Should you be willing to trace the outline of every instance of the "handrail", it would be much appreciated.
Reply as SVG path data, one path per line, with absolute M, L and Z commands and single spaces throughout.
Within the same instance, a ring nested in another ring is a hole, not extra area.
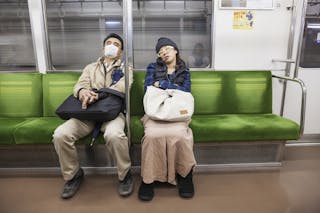
M 286 77 L 290 76 L 291 64 L 296 62 L 292 59 L 291 60 L 292 54 L 292 44 L 290 47 L 288 44 L 288 58 L 290 54 L 290 58 L 286 59 L 272 59 L 272 62 L 278 62 L 285 63 L 286 65 L 285 71 L 285 75 Z M 286 97 L 287 83 L 286 80 L 283 84 L 282 98 L 281 100 L 280 111 L 280 115 L 283 116 L 284 110 L 285 101 Z M 292 41 L 292 36 L 290 32 L 290 38 Z
M 295 63 L 295 60 L 289 59 L 272 59 L 272 62 L 276 62 L 289 63 Z
M 301 106 L 300 121 L 300 135 L 301 137 L 304 131 L 305 121 L 305 117 L 306 99 L 307 91 L 306 87 L 304 83 L 301 79 L 295 78 L 291 78 L 283 76 L 279 76 L 272 74 L 272 78 L 273 77 L 285 80 L 286 81 L 292 81 L 297 83 L 301 86 L 302 92 Z
M 308 1 L 306 0 L 301 0 L 303 1 L 303 5 L 300 17 L 301 17 L 300 22 L 300 30 L 299 34 L 298 47 L 296 57 L 296 62 L 294 72 L 294 78 L 297 78 L 298 76 L 298 72 L 300 64 L 301 56 L 302 45 L 303 41 L 302 42 L 303 38 L 305 25 L 305 18 L 307 11 L 307 7 Z

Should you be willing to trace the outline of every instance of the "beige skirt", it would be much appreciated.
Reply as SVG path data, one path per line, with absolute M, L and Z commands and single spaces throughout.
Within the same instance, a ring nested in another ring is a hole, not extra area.
M 145 115 L 142 119 L 145 134 L 142 140 L 141 167 L 141 174 L 143 181 L 148 184 L 155 181 L 166 182 L 176 185 L 176 173 L 177 173 L 184 177 L 192 170 L 196 163 L 193 151 L 193 134 L 191 128 L 188 126 L 191 121 L 179 122 L 174 122 L 156 121 L 151 119 Z

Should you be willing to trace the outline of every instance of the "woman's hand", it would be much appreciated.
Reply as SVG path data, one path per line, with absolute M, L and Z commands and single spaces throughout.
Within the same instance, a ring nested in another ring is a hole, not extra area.
M 159 81 L 157 81 L 152 85 L 154 86 L 158 88 L 159 88 Z

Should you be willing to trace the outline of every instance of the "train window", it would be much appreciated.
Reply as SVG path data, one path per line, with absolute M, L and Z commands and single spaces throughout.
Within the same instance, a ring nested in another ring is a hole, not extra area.
M 28 0 L 12 0 L 10 1 L 0 1 L 0 67 L 0 71 L 24 71 L 35 70 L 36 68 L 33 45 L 31 29 L 28 7 Z
M 65 0 L 46 0 L 48 29 L 53 68 L 60 70 L 81 70 L 88 64 L 97 60 L 98 57 L 102 55 L 102 43 L 107 34 L 113 32 L 122 35 L 122 1 L 107 1 L 103 0 L 99 1 Z
M 320 59 L 319 54 L 320 56 L 320 2 L 318 1 L 308 1 L 306 18 L 305 19 L 305 26 L 304 35 L 302 43 L 301 56 L 300 65 L 301 67 L 310 68 L 320 68 Z
M 152 0 L 148 1 L 133 1 L 133 35 L 134 57 L 134 67 L 140 69 L 145 69 L 148 64 L 156 59 L 155 46 L 158 38 L 163 36 L 168 37 L 175 41 L 178 45 L 180 49 L 182 59 L 192 68 L 210 67 L 211 39 L 211 29 L 212 1 L 193 1 L 189 0 L 171 1 L 163 1 Z
M 162 36 L 171 37 L 179 46 L 182 58 L 187 62 L 190 67 L 206 67 L 210 66 L 211 38 L 212 1 L 196 1 L 186 0 L 174 1 L 170 0 L 164 1 L 155 0 L 143 1 L 133 1 L 133 45 L 134 67 L 137 69 L 145 69 L 148 63 L 155 60 L 156 55 L 154 47 L 158 38 Z M 81 69 L 87 64 L 96 60 L 97 56 L 102 54 L 101 44 L 105 36 L 111 32 L 122 34 L 122 1 L 111 1 L 107 0 L 93 1 L 71 0 L 46 0 L 47 10 L 47 22 L 52 59 L 52 63 L 55 69 L 60 70 L 68 70 Z

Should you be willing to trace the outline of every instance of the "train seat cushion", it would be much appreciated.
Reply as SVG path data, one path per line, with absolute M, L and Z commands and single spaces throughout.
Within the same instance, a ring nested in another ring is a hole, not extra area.
M 18 144 L 49 144 L 52 142 L 52 138 L 54 131 L 58 126 L 64 122 L 65 121 L 57 117 L 41 117 L 39 118 L 29 119 L 22 124 L 17 127 L 14 133 L 15 143 Z M 86 143 L 89 144 L 91 140 L 90 134 L 89 136 L 78 141 L 76 142 L 82 144 Z M 97 143 L 105 143 L 101 135 L 98 139 L 97 137 Z
M 0 117 L 9 117 L 13 118 L 32 117 L 42 116 L 42 83 L 41 81 L 42 75 L 38 73 L 2 73 L 0 76 Z
M 43 76 L 43 112 L 44 116 L 56 116 L 55 111 L 60 105 L 69 95 L 73 93 L 73 88 L 77 81 L 81 73 L 77 72 L 59 72 L 55 73 L 49 73 Z
M 276 140 L 282 140 L 297 139 L 299 136 L 299 125 L 288 119 L 272 114 L 223 114 L 219 115 L 197 115 L 193 116 L 190 126 L 194 134 L 194 141 L 199 142 L 228 141 L 253 141 Z
M 26 120 L 25 118 L 0 118 L 0 143 L 1 145 L 8 144 L 15 144 L 14 135 L 14 133 L 17 127 L 23 124 Z
M 190 125 L 194 135 L 194 139 L 195 143 L 217 142 L 222 141 L 253 141 L 276 140 L 282 140 L 297 139 L 299 136 L 299 125 L 288 119 L 272 114 L 224 114 L 220 115 L 193 115 Z M 132 142 L 136 144 L 140 144 L 144 133 L 143 125 L 140 120 L 142 116 L 131 116 L 131 134 Z
M 65 122 L 57 117 L 38 117 L 40 118 L 36 118 L 30 119 L 21 125 L 15 130 L 14 135 L 16 144 L 47 144 L 51 143 L 53 133 L 56 127 Z

